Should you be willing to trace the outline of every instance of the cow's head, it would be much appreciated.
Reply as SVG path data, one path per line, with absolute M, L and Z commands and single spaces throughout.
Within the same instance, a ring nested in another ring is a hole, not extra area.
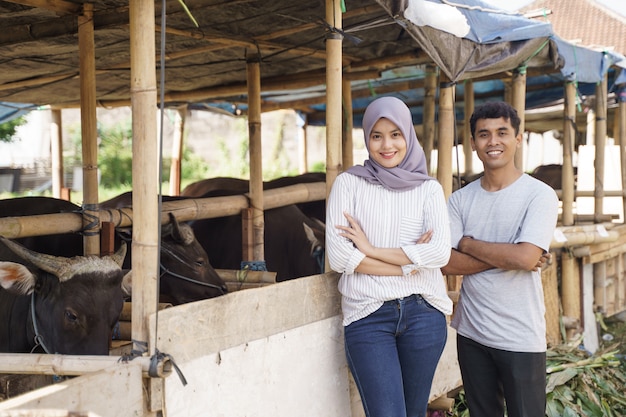
M 11 262 L 0 262 L 0 283 L 5 290 L 19 296 L 29 296 L 31 304 L 26 315 L 20 318 L 27 326 L 28 340 L 32 342 L 32 347 L 36 346 L 35 340 L 50 353 L 86 355 L 108 355 L 112 328 L 118 320 L 123 304 L 121 283 L 123 276 L 121 267 L 126 251 L 126 243 L 122 245 L 114 255 L 102 257 L 92 256 L 79 256 L 71 258 L 58 257 L 37 253 L 5 238 L 0 238 L 3 243 L 17 255 L 22 258 L 29 267 Z
M 226 294 L 227 288 L 224 282 L 209 262 L 207 253 L 197 240 L 193 231 L 189 225 L 178 222 L 174 215 L 169 213 L 170 223 L 162 228 L 160 260 L 161 266 L 160 292 L 162 297 L 166 295 L 171 299 L 163 301 L 179 304 L 201 300 Z

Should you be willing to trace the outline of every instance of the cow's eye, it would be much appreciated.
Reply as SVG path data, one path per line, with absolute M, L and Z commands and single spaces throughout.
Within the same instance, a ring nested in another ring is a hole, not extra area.
M 77 321 L 78 319 L 77 315 L 75 314 L 70 310 L 65 310 L 65 316 L 68 321 L 73 323 Z
M 200 259 L 198 260 L 196 260 L 195 263 L 198 267 L 205 267 L 205 265 L 206 265 L 204 260 Z

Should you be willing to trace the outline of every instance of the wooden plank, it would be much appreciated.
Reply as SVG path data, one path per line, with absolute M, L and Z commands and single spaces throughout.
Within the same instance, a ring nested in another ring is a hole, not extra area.
M 48 386 L 29 393 L 0 403 L 0 415 L 6 415 L 10 409 L 18 417 L 17 410 L 63 410 L 69 415 L 75 416 L 67 412 L 73 412 L 90 413 L 89 416 L 109 417 L 132 416 L 144 416 L 143 399 L 142 370 L 140 363 L 132 363 L 115 366 L 79 378 L 69 379 L 61 383 Z M 45 413 L 39 415 L 48 417 Z
M 239 282 L 254 283 L 276 283 L 276 277 L 277 273 L 268 271 L 256 271 L 248 270 L 246 271 L 236 270 L 216 269 L 216 271 L 223 280 L 227 282 L 234 282 L 241 283 Z

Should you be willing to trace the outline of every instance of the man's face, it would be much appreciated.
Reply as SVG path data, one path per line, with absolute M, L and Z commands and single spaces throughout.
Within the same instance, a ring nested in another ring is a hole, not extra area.
M 514 163 L 515 152 L 521 143 L 522 137 L 521 133 L 517 135 L 511 125 L 509 120 L 501 117 L 497 119 L 480 119 L 476 121 L 476 127 L 474 135 L 471 142 L 472 148 L 483 163 L 485 169 L 497 169 Z

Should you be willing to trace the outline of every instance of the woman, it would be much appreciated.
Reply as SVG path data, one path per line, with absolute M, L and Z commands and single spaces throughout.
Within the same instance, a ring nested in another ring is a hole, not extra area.
M 362 166 L 352 167 L 336 178 L 328 200 L 326 247 L 331 269 L 343 273 L 338 284 L 341 294 L 346 356 L 367 416 L 425 417 L 434 372 L 447 338 L 446 314 L 451 314 L 452 307 L 440 268 L 447 264 L 450 254 L 450 234 L 446 204 L 442 188 L 437 181 L 427 175 L 426 160 L 414 130 L 410 110 L 401 100 L 391 97 L 383 97 L 372 102 L 364 112 L 363 127 L 369 157 Z

